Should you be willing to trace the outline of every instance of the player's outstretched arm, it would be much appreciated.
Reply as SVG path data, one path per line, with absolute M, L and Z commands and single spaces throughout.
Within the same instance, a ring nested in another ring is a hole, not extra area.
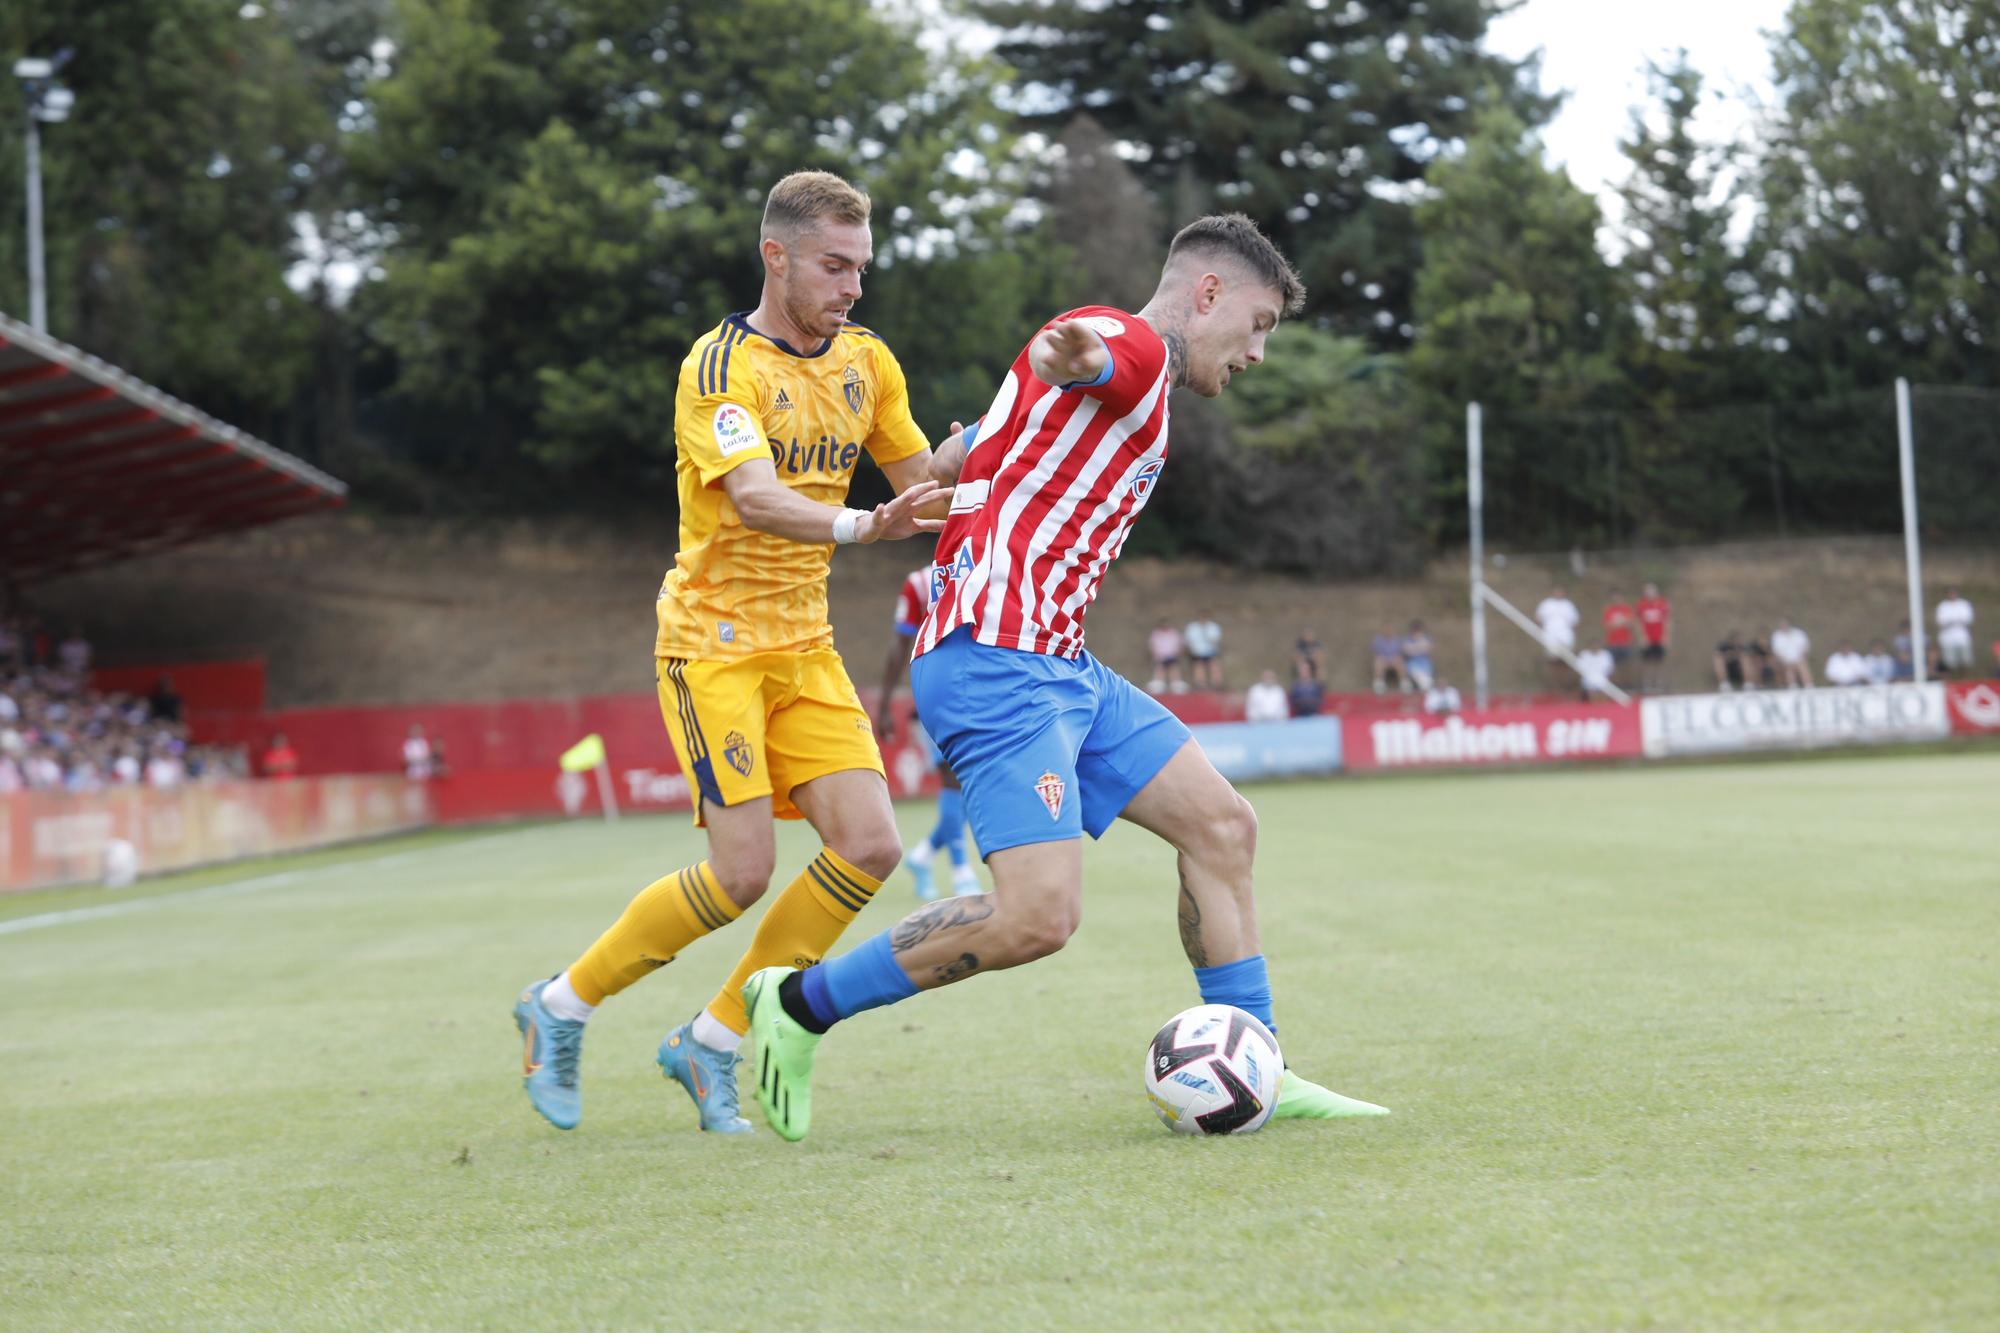
M 967 453 L 963 424 L 953 421 L 948 435 L 933 451 L 928 465 L 929 477 L 941 485 L 954 485 L 963 467 Z
M 1030 365 L 1037 377 L 1049 384 L 1058 387 L 1097 380 L 1109 364 L 1110 353 L 1101 336 L 1081 320 L 1058 320 L 1040 332 L 1029 346 Z
M 949 491 L 925 479 L 886 503 L 868 511 L 851 511 L 811 500 L 779 482 L 773 463 L 759 457 L 738 466 L 724 476 L 720 482 L 746 527 L 802 543 L 823 544 L 839 540 L 836 527 L 848 513 L 856 513 L 849 540 L 865 543 L 909 538 L 921 532 L 935 532 L 943 527 L 942 519 L 923 518 L 918 511 L 942 498 L 948 502 Z

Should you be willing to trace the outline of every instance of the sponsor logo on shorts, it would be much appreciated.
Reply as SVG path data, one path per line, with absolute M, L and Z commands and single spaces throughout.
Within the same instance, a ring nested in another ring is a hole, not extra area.
M 866 389 L 865 383 L 856 369 L 851 365 L 845 368 L 843 390 L 846 401 L 852 412 L 861 413 Z
M 724 738 L 723 757 L 740 775 L 748 777 L 754 764 L 754 755 L 748 742 L 742 733 L 732 730 Z
M 1064 780 L 1051 771 L 1045 771 L 1035 783 L 1035 790 L 1049 812 L 1052 821 L 1059 818 L 1066 787 Z
M 746 408 L 737 403 L 724 403 L 717 410 L 713 420 L 713 432 L 721 457 L 726 458 L 744 450 L 763 448 L 763 440 Z
M 735 642 L 735 628 L 732 621 L 719 621 L 717 625 L 718 640 L 722 643 L 728 644 Z

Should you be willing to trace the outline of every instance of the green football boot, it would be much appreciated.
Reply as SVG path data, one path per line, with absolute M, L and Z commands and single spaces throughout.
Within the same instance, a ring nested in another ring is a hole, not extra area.
M 1335 1093 L 1298 1075 L 1288 1068 L 1284 1074 L 1278 1101 L 1271 1114 L 1271 1119 L 1323 1119 L 1383 1116 L 1391 1114 L 1388 1108 Z
M 769 967 L 752 974 L 741 991 L 749 1013 L 749 1034 L 755 1048 L 756 1098 L 774 1132 L 790 1142 L 802 1139 L 811 1125 L 811 1069 L 821 1034 L 811 1033 L 786 1013 L 779 999 L 779 985 L 797 968 Z

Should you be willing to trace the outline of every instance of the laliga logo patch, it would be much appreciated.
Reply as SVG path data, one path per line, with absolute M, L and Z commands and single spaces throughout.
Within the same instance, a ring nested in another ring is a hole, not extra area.
M 1982 684 L 1953 698 L 1954 705 L 1966 722 L 1979 729 L 1988 730 L 2000 729 L 2000 693 L 1988 685 Z
M 851 411 L 857 413 L 861 412 L 865 391 L 865 384 L 859 374 L 851 364 L 845 369 L 843 387 L 844 396 Z
M 1106 316 L 1086 316 L 1079 318 L 1076 322 L 1090 329 L 1107 339 L 1122 335 L 1125 331 L 1125 325 L 1119 320 Z
M 724 738 L 724 757 L 739 774 L 746 777 L 750 774 L 754 761 L 754 757 L 745 737 L 739 732 L 731 730 Z
M 1155 459 L 1144 466 L 1133 479 L 1131 483 L 1131 490 L 1135 498 L 1143 504 L 1148 498 L 1164 468 L 1164 459 Z
M 1035 790 L 1049 812 L 1052 820 L 1059 818 L 1066 787 L 1065 781 L 1051 771 L 1045 771 L 1035 783 Z
M 741 404 L 725 403 L 717 409 L 713 422 L 713 434 L 722 457 L 726 458 L 744 450 L 762 447 L 762 440 L 747 410 Z

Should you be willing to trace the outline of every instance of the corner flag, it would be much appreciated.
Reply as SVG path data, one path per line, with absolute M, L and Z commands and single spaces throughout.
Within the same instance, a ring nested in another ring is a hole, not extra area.
M 562 754 L 559 760 L 560 767 L 567 772 L 586 772 L 605 762 L 606 752 L 601 736 L 592 732 Z

